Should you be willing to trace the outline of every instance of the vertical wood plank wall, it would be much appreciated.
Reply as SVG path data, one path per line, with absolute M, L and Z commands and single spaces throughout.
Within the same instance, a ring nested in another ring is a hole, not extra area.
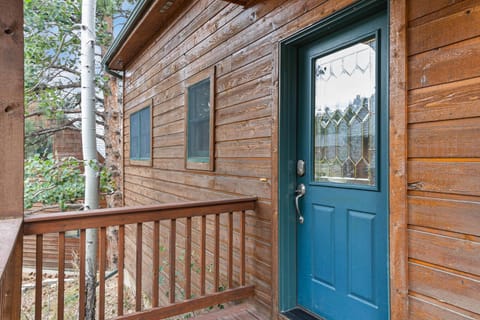
M 408 90 L 408 144 L 409 270 L 409 311 L 411 319 L 480 319 L 480 108 L 480 1 L 427 1 L 409 0 L 408 5 Z
M 176 21 L 139 55 L 137 59 L 126 68 L 125 95 L 125 155 L 129 155 L 129 110 L 153 97 L 153 167 L 125 166 L 125 204 L 130 205 L 189 200 L 226 198 L 241 195 L 253 195 L 259 198 L 256 214 L 247 214 L 246 234 L 247 238 L 247 275 L 246 284 L 255 284 L 257 300 L 271 310 L 272 305 L 273 278 L 272 263 L 272 202 L 272 164 L 272 146 L 273 114 L 278 105 L 274 90 L 278 80 L 273 51 L 278 49 L 278 41 L 350 4 L 353 0 L 333 1 L 308 1 L 298 0 L 254 1 L 253 5 L 247 8 L 224 1 L 211 1 L 203 0 L 192 2 Z M 184 170 L 184 80 L 216 65 L 215 168 L 213 173 Z M 131 238 L 126 240 L 127 254 L 131 254 L 135 239 Z M 152 234 L 146 225 L 146 234 Z

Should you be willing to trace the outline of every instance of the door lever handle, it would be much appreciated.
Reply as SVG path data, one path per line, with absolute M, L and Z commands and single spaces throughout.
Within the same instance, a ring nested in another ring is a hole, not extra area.
M 306 188 L 304 184 L 302 183 L 298 185 L 296 190 L 295 192 L 296 194 L 295 199 L 295 203 L 296 211 L 300 225 L 304 223 L 304 218 L 299 207 L 299 199 L 304 196 L 306 192 Z

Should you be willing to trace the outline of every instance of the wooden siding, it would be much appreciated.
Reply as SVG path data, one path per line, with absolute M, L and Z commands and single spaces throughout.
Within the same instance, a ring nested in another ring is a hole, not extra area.
M 125 68 L 125 91 L 124 152 L 128 155 L 129 111 L 149 99 L 153 99 L 153 167 L 125 166 L 125 205 L 204 199 L 230 198 L 240 195 L 252 195 L 260 197 L 256 212 L 247 214 L 247 282 L 255 285 L 257 301 L 275 312 L 277 303 L 276 252 L 275 244 L 279 236 L 276 229 L 277 171 L 278 67 L 278 42 L 355 1 L 287 1 L 283 0 L 259 1 L 245 7 L 223 1 L 194 1 Z M 428 319 L 475 319 L 480 317 L 478 306 L 480 239 L 480 146 L 475 142 L 480 133 L 480 28 L 480 2 L 472 0 L 455 1 L 439 0 L 431 2 L 407 0 L 391 2 L 391 59 L 397 63 L 391 69 L 391 153 L 392 252 L 392 319 Z M 184 90 L 186 80 L 216 66 L 215 155 L 215 170 L 210 173 L 184 170 Z M 126 242 L 127 251 L 135 246 L 135 230 L 131 229 L 132 235 Z M 177 228 L 180 247 L 183 240 L 183 225 L 180 221 Z M 145 225 L 143 239 L 152 237 L 151 227 Z M 408 192 L 405 200 L 405 177 L 408 177 Z M 208 227 L 214 229 L 214 221 L 208 221 Z M 151 258 L 145 253 L 145 266 Z M 403 227 L 408 220 L 408 231 Z
M 58 266 L 58 234 L 44 234 L 43 253 L 43 268 L 47 270 L 57 270 Z M 71 271 L 77 271 L 79 264 L 79 237 L 65 237 L 65 269 Z M 23 267 L 34 269 L 35 268 L 36 262 L 36 238 L 33 236 L 25 236 L 23 240 Z
M 447 1 L 439 0 L 431 2 L 409 0 L 408 5 L 408 158 L 408 203 L 409 301 L 409 314 L 411 319 L 480 319 L 480 313 L 480 259 L 480 146 L 477 141 L 480 134 L 480 27 L 480 1 Z
M 270 311 L 276 290 L 274 275 L 276 271 L 272 249 L 273 216 L 272 201 L 272 171 L 275 165 L 272 160 L 274 149 L 272 137 L 276 124 L 273 119 L 277 111 L 278 56 L 275 63 L 275 57 L 279 41 L 335 12 L 353 2 L 352 0 L 336 1 L 257 1 L 245 8 L 229 2 L 203 0 L 194 2 L 125 69 L 125 112 L 124 131 L 126 143 L 124 153 L 129 154 L 128 136 L 129 132 L 128 115 L 131 110 L 148 99 L 154 99 L 153 168 L 125 166 L 125 205 L 187 200 L 229 198 L 241 195 L 253 195 L 259 198 L 255 214 L 248 213 L 246 222 L 247 284 L 255 285 L 256 299 Z M 214 66 L 216 67 L 215 134 L 215 170 L 211 173 L 184 170 L 184 86 L 188 79 Z M 135 246 L 134 229 L 133 234 L 126 242 L 127 252 Z M 177 228 L 179 245 L 184 241 L 181 232 L 184 228 L 181 223 Z M 151 226 L 145 225 L 143 239 L 151 237 Z M 143 259 L 148 260 L 150 254 L 145 254 Z M 209 221 L 209 228 L 213 228 L 213 221 Z

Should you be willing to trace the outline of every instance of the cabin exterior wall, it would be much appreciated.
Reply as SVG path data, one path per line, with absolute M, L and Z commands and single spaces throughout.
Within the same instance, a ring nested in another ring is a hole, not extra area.
M 259 197 L 256 211 L 247 213 L 247 283 L 255 285 L 256 300 L 274 315 L 277 310 L 278 230 L 277 225 L 278 177 L 277 162 L 278 124 L 279 42 L 302 29 L 355 2 L 351 0 L 333 1 L 287 1 L 281 0 L 255 1 L 246 7 L 224 1 L 189 1 L 181 14 L 131 61 L 124 70 L 124 201 L 126 206 L 179 201 L 227 198 L 250 195 Z M 408 207 L 399 213 L 408 225 L 406 236 L 405 251 L 391 252 L 406 268 L 406 274 L 390 272 L 408 285 L 405 305 L 392 300 L 392 314 L 403 307 L 412 319 L 468 319 L 480 317 L 479 287 L 480 271 L 480 160 L 480 148 L 476 142 L 480 129 L 480 4 L 476 1 L 425 1 L 407 0 L 406 5 L 406 43 L 401 44 L 406 62 L 406 101 L 397 112 L 406 114 L 405 133 L 409 137 L 405 149 L 407 161 L 403 160 L 408 180 L 408 192 L 403 192 Z M 215 83 L 215 160 L 213 172 L 186 170 L 184 161 L 185 125 L 184 93 L 186 80 L 212 67 L 216 68 Z M 153 150 L 151 167 L 129 164 L 129 114 L 148 100 L 153 101 Z M 136 234 L 135 227 L 127 231 L 126 254 L 133 256 L 125 261 L 134 261 Z M 151 280 L 150 253 L 144 252 L 144 282 Z M 143 241 L 147 244 L 152 236 L 151 226 L 144 226 Z M 404 6 L 403 1 L 390 1 L 390 13 Z M 127 269 L 134 270 L 135 265 L 126 265 Z
M 480 135 L 480 30 L 480 3 L 476 1 L 436 1 L 430 2 L 409 0 L 407 4 L 408 34 L 408 201 L 409 311 L 410 319 L 476 319 L 480 317 L 479 279 L 480 275 L 480 146 L 477 142 Z
M 157 38 L 125 69 L 125 120 L 124 124 L 125 142 L 124 154 L 129 155 L 129 111 L 149 99 L 153 99 L 153 167 L 142 167 L 125 164 L 125 205 L 192 200 L 227 198 L 243 195 L 257 196 L 259 200 L 255 214 L 247 214 L 247 283 L 255 285 L 257 300 L 267 308 L 271 309 L 274 278 L 272 247 L 273 218 L 272 197 L 276 197 L 272 188 L 272 174 L 275 164 L 272 160 L 276 148 L 273 144 L 277 103 L 276 93 L 278 82 L 278 42 L 299 30 L 348 5 L 354 1 L 259 1 L 247 8 L 223 1 L 196 1 L 189 6 L 172 25 Z M 215 170 L 210 173 L 188 170 L 184 166 L 184 85 L 186 80 L 215 65 L 216 71 L 215 122 Z M 129 244 L 133 247 L 133 239 Z

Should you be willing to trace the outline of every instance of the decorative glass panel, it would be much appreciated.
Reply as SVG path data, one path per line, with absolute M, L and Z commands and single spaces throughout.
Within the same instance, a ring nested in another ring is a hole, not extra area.
M 373 38 L 353 45 L 316 59 L 314 64 L 315 70 L 315 148 L 314 153 L 315 181 L 368 185 L 372 186 L 376 184 L 376 165 L 375 161 L 377 148 L 375 135 L 376 121 L 375 111 L 376 75 L 376 40 Z
M 210 79 L 206 79 L 193 85 L 188 88 L 188 126 L 187 130 L 188 138 L 188 146 L 187 153 L 188 161 L 199 162 L 209 162 L 210 136 Z

